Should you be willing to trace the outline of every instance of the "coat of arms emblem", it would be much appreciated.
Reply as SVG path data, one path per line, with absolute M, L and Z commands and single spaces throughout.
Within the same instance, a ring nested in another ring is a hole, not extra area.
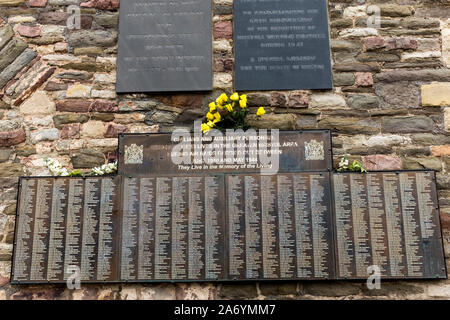
M 319 142 L 313 139 L 314 140 L 308 141 L 310 142 L 305 142 L 305 159 L 308 160 L 324 160 L 324 146 L 323 141 Z
M 124 163 L 127 164 L 142 164 L 143 162 L 143 145 L 139 146 L 135 144 L 130 144 L 132 145 L 125 146 Z

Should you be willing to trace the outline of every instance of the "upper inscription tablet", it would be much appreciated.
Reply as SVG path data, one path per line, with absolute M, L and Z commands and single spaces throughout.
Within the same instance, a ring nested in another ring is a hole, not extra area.
M 261 172 L 262 168 L 270 169 L 274 173 L 282 172 L 325 171 L 331 170 L 332 164 L 330 130 L 307 130 L 303 131 L 280 131 L 269 132 L 265 136 L 261 131 L 233 137 L 227 136 L 215 136 L 191 134 L 187 132 L 183 135 L 159 134 L 125 134 L 119 136 L 119 174 L 129 176 L 141 176 L 167 174 L 219 173 L 250 173 Z M 177 163 L 176 158 L 184 160 Z
M 120 7 L 119 38 L 117 69 L 117 85 L 116 89 L 117 93 L 148 92 L 195 91 L 212 90 L 212 23 L 211 0 L 169 0 L 128 0 L 122 2 Z
M 326 0 L 234 0 L 234 7 L 235 73 L 236 79 L 236 90 L 284 90 L 307 89 L 332 89 L 328 23 Z

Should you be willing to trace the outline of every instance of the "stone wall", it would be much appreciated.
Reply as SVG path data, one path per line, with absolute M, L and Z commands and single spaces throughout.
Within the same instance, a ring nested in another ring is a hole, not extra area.
M 316 282 L 262 283 L 232 285 L 196 284 L 124 285 L 104 286 L 84 285 L 81 290 L 70 291 L 63 286 L 13 286 L 9 284 L 18 175 L 49 175 L 44 162 L 45 157 L 53 157 L 72 168 L 90 168 L 116 158 L 117 134 L 123 132 L 166 132 L 178 127 L 190 127 L 194 119 L 201 117 L 209 102 L 223 92 L 232 93 L 233 81 L 232 0 L 214 0 L 214 92 L 205 94 L 165 95 L 116 95 L 114 86 L 117 45 L 119 0 L 0 0 L 0 299 L 23 299 L 38 298 L 61 299 L 161 299 L 257 298 L 274 297 L 307 299 L 314 298 L 450 298 L 450 281 L 416 281 L 382 282 L 382 290 L 369 291 L 363 282 Z M 263 120 L 253 123 L 259 127 L 277 127 L 281 129 L 328 128 L 334 130 L 333 149 L 335 160 L 346 154 L 363 161 L 367 169 L 436 169 L 447 258 L 449 254 L 450 226 L 450 71 L 450 0 L 444 0 L 336 0 L 329 0 L 329 9 L 334 91 L 248 92 L 250 108 L 265 106 L 270 111 Z M 81 30 L 69 30 L 66 26 L 69 5 L 79 5 L 81 9 Z M 368 27 L 367 7 L 377 4 L 380 14 L 378 28 Z

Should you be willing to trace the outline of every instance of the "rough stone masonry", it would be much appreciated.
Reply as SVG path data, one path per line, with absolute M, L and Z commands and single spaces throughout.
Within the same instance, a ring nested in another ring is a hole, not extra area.
M 195 119 L 201 118 L 209 102 L 223 92 L 231 93 L 233 84 L 232 0 L 215 0 L 213 17 L 214 51 L 214 92 L 207 94 L 160 95 L 133 94 L 117 96 L 115 92 L 119 0 L 0 0 L 0 299 L 148 299 L 279 298 L 302 299 L 327 298 L 342 299 L 377 298 L 450 298 L 450 281 L 412 281 L 382 282 L 381 290 L 368 290 L 365 283 L 343 282 L 306 282 L 235 284 L 231 285 L 201 284 L 83 285 L 80 290 L 71 291 L 64 286 L 13 286 L 9 285 L 18 175 L 49 175 L 44 161 L 47 157 L 56 158 L 69 168 L 90 168 L 116 158 L 117 135 L 122 132 L 167 132 L 180 127 L 190 127 Z M 441 215 L 447 259 L 450 253 L 450 66 L 450 0 L 372 0 L 364 2 L 353 0 L 329 0 L 329 11 L 334 87 L 331 91 L 248 92 L 250 107 L 264 106 L 270 112 L 262 119 L 249 119 L 254 127 L 288 129 L 327 128 L 334 130 L 333 147 L 335 162 L 346 153 L 350 159 L 361 159 L 368 170 L 432 168 L 437 171 Z M 78 5 L 81 9 L 81 30 L 69 30 L 66 26 L 69 5 Z M 379 28 L 368 27 L 367 7 L 376 4 L 381 15 Z

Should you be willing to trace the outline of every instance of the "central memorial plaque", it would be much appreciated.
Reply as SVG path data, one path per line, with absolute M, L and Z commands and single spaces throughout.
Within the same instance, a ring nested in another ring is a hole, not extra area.
M 327 0 L 234 0 L 234 7 L 235 73 L 235 84 L 236 90 L 285 90 L 308 89 L 332 89 L 332 83 L 328 23 Z
M 266 141 L 261 140 L 261 135 L 256 134 L 245 136 L 243 135 L 234 140 L 223 137 L 213 138 L 215 137 L 190 134 L 184 137 L 168 134 L 123 134 L 119 136 L 119 172 L 124 175 L 143 176 L 151 174 L 187 174 L 208 172 L 215 173 L 227 173 L 260 172 L 262 167 L 261 156 L 256 151 L 264 152 L 278 161 L 278 169 L 274 172 L 328 171 L 332 170 L 331 143 L 331 132 L 327 130 L 307 130 L 303 131 L 279 131 L 278 141 L 272 141 L 272 134 L 268 131 Z M 189 163 L 177 164 L 172 160 L 172 155 L 177 156 L 186 156 Z M 179 148 L 183 139 L 187 142 L 185 149 Z M 244 147 L 238 152 L 238 146 Z M 218 149 L 208 149 L 213 146 Z
M 119 40 L 117 66 L 117 85 L 115 90 L 119 93 L 187 91 L 201 91 L 212 90 L 212 13 L 210 0 L 192 0 L 188 1 L 180 0 L 127 0 L 120 3 Z

